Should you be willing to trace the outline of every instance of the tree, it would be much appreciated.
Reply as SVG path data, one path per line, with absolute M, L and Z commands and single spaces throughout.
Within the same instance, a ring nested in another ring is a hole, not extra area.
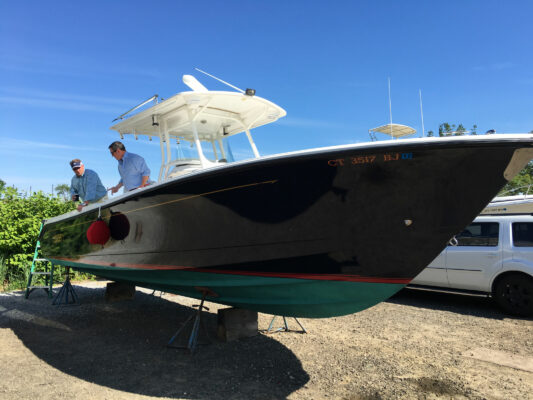
M 427 137 L 432 137 L 434 136 L 434 132 L 431 130 L 430 129 L 427 133 Z
M 449 123 L 445 122 L 439 125 L 439 135 L 440 137 L 449 135 L 452 131 L 452 129 Z
M 460 123 L 455 131 L 455 135 L 457 136 L 461 136 L 465 134 L 466 133 L 466 129 L 464 128 L 463 124 Z
M 468 132 L 462 123 L 459 123 L 456 127 L 455 123 L 450 125 L 448 122 L 444 122 L 439 125 L 439 130 L 438 132 L 440 137 L 453 135 L 457 136 L 461 136 L 467 134 Z M 478 125 L 474 124 L 471 130 L 471 135 L 477 135 L 477 126 Z
M 533 190 L 533 161 L 531 161 L 509 182 L 508 182 L 500 192 L 500 196 L 501 195 L 507 192 L 509 194 L 517 194 L 526 193 L 531 186 Z
M 2 180 L 0 178 L 0 194 L 3 191 L 6 185 L 6 183 Z
M 70 199 L 70 186 L 67 184 L 58 184 L 55 188 L 55 190 L 58 196 L 62 196 L 65 201 L 71 200 Z

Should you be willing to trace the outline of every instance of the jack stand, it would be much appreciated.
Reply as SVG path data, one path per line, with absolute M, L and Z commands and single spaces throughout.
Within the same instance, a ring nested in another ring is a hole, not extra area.
M 54 299 L 51 305 L 60 305 L 64 302 L 65 305 L 79 303 L 77 295 L 70 281 L 70 267 L 66 267 L 65 277 L 66 277 L 64 282 L 58 293 Z M 71 298 L 71 301 L 69 301 L 69 293 Z
M 194 353 L 198 344 L 198 340 L 200 325 L 201 325 L 209 341 L 210 341 L 208 333 L 204 323 L 201 317 L 202 315 L 202 310 L 209 310 L 209 308 L 204 306 L 205 297 L 209 294 L 208 291 L 203 291 L 203 293 L 200 305 L 193 305 L 193 307 L 198 308 L 197 312 L 189 316 L 183 324 L 170 340 L 167 345 L 167 347 L 184 349 L 188 349 L 191 354 Z M 192 321 L 192 327 L 190 335 L 188 340 L 187 345 L 171 345 L 176 338 L 185 328 Z M 200 344 L 206 344 L 205 342 Z
M 288 326 L 288 324 L 285 316 L 282 316 L 284 324 L 284 326 L 272 331 L 272 327 L 275 320 L 277 316 L 274 316 L 271 321 L 266 333 L 273 333 L 283 331 L 287 332 L 291 331 Z M 301 329 L 301 331 L 292 331 L 295 332 L 302 333 L 307 333 L 306 329 L 305 328 L 296 317 L 293 317 L 296 322 L 297 322 Z

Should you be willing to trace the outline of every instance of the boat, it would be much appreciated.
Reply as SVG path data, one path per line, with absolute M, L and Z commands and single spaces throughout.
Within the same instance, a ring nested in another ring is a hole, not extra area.
M 533 214 L 533 195 L 515 195 L 513 196 L 505 196 L 495 197 L 482 211 L 479 215 L 492 215 L 515 214 Z
M 123 138 L 127 135 L 159 140 L 162 161 L 157 182 L 89 206 L 78 212 L 58 216 L 45 221 L 40 237 L 42 254 L 51 262 L 108 279 L 222 304 L 276 315 L 319 318 L 350 314 L 370 307 L 388 298 L 405 286 L 437 256 L 450 239 L 474 219 L 491 199 L 533 156 L 533 135 L 521 134 L 466 137 L 425 138 L 358 143 L 261 156 L 252 137 L 262 127 L 286 116 L 286 111 L 272 102 L 256 95 L 254 91 L 210 91 L 193 77 L 186 74 L 184 81 L 192 90 L 181 92 L 159 103 L 155 95 L 147 105 L 120 116 L 110 128 Z M 255 157 L 233 161 L 227 142 L 236 135 L 246 138 Z M 172 149 L 175 143 L 195 151 L 195 156 L 173 156 Z
M 481 215 L 485 215 L 526 214 L 533 215 L 533 194 L 531 194 L 531 186 L 524 186 L 522 187 L 518 187 L 509 191 L 500 194 L 496 197 L 482 210 Z

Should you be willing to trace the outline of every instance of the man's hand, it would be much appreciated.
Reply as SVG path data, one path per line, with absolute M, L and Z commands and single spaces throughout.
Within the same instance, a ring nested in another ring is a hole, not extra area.
M 115 186 L 114 186 L 108 189 L 108 191 L 110 190 L 112 194 L 114 194 L 118 191 L 120 187 L 117 186 L 119 185 Z
M 88 202 L 83 202 L 85 203 L 80 203 L 77 207 L 77 211 L 80 212 L 82 211 L 83 207 L 88 205 Z

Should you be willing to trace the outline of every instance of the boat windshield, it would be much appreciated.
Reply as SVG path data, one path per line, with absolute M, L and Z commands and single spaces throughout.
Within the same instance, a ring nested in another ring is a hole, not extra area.
M 214 162 L 224 160 L 229 163 L 235 161 L 228 138 L 225 138 L 220 141 L 206 142 L 201 142 L 202 150 L 203 154 L 209 161 Z M 184 140 L 179 140 L 174 146 L 172 150 L 172 159 L 177 161 L 194 160 L 199 160 L 198 152 L 194 143 Z M 222 143 L 222 148 L 221 150 L 220 143 Z

